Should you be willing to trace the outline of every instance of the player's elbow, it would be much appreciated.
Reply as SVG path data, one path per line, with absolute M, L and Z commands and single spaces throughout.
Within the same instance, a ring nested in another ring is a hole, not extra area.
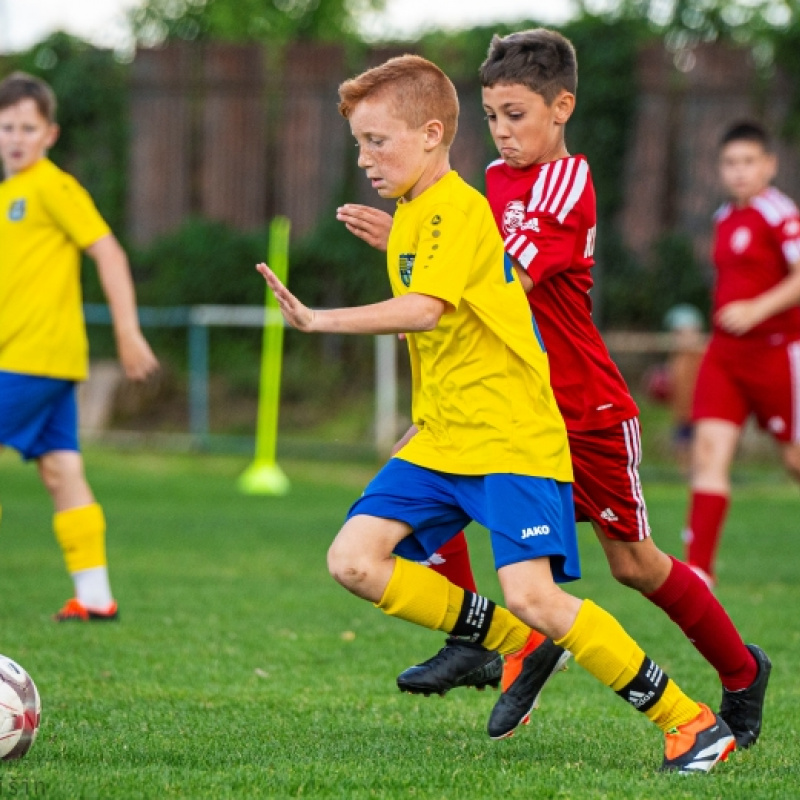
M 417 332 L 425 332 L 434 330 L 438 325 L 441 318 L 445 310 L 445 302 L 437 298 L 422 295 L 418 295 L 415 304 L 413 319 L 413 325 L 408 329 Z

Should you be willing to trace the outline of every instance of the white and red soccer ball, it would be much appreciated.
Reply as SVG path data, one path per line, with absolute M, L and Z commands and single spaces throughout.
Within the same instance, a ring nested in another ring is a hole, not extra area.
M 0 760 L 10 760 L 20 758 L 26 754 L 35 741 L 41 718 L 41 707 L 39 693 L 33 681 L 25 669 L 8 657 L 0 655 Z

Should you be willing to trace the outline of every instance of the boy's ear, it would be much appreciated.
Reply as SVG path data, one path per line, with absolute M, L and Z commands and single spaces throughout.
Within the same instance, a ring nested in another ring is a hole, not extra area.
M 567 123 L 575 108 L 576 100 L 575 95 L 565 90 L 563 90 L 555 99 L 552 105 L 554 112 L 556 122 L 563 125 Z
M 766 156 L 767 162 L 767 172 L 770 183 L 776 178 L 778 170 L 778 162 L 777 155 L 773 152 L 769 151 Z
M 444 126 L 442 122 L 436 119 L 432 119 L 424 124 L 424 139 L 425 149 L 429 151 L 434 149 L 441 144 L 444 132 Z
M 58 124 L 52 123 L 49 127 L 48 134 L 45 143 L 47 149 L 51 148 L 56 142 L 60 134 L 60 128 Z

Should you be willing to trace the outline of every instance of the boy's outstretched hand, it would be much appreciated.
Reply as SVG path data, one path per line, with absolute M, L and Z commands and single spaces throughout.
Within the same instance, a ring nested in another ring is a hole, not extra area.
M 385 252 L 387 248 L 387 244 L 392 225 L 392 216 L 381 210 L 367 206 L 356 204 L 346 204 L 337 209 L 336 216 L 339 221 L 343 222 L 349 231 L 366 242 L 372 247 Z
M 315 312 L 303 304 L 287 289 L 265 263 L 259 263 L 255 267 L 263 276 L 277 301 L 281 312 L 287 324 L 303 332 L 312 332 Z

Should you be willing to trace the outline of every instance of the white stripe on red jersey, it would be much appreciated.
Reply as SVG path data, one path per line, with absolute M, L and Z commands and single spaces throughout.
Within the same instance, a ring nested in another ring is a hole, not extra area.
M 557 218 L 562 224 L 581 196 L 585 187 L 588 174 L 588 165 L 586 161 L 581 161 L 578 166 L 578 169 L 573 186 L 561 209 L 557 214 Z
M 559 182 L 557 190 L 547 209 L 551 214 L 556 214 L 556 209 L 558 208 L 570 182 L 576 161 L 574 158 L 568 158 L 564 163 L 565 167 L 563 176 Z
M 793 265 L 800 262 L 800 239 L 793 240 L 787 241 L 783 244 L 783 252 L 788 264 Z

